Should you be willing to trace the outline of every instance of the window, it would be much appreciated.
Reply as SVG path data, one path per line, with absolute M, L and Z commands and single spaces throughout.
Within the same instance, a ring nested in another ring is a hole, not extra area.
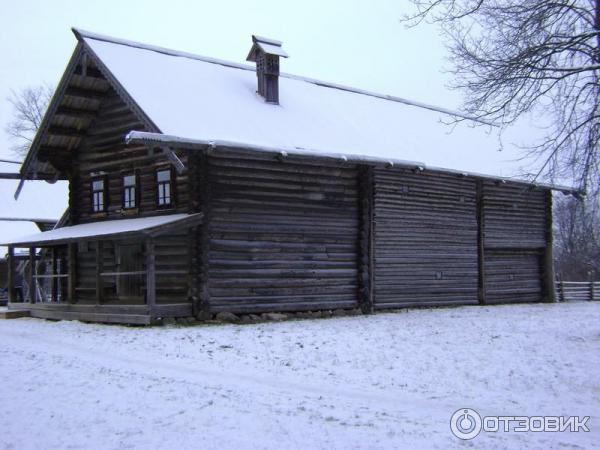
M 168 206 L 172 204 L 173 200 L 172 196 L 171 175 L 171 170 L 158 170 L 157 173 L 157 200 L 159 206 Z
M 136 193 L 137 179 L 136 175 L 128 175 L 123 177 L 123 206 L 125 209 L 132 208 L 136 208 Z
M 106 203 L 105 182 L 103 179 L 92 180 L 92 208 L 93 212 L 101 212 L 105 211 L 106 207 Z

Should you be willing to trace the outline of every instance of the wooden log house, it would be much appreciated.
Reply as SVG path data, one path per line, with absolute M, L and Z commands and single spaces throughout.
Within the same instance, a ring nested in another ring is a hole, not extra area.
M 29 309 L 33 317 L 147 324 L 165 317 L 206 316 L 223 311 L 238 313 L 360 308 L 365 312 L 409 306 L 554 301 L 551 216 L 553 187 L 571 193 L 571 189 L 508 179 L 494 172 L 501 163 L 497 152 L 472 129 L 450 134 L 438 117 L 467 119 L 457 113 L 395 97 L 280 73 L 280 60 L 288 56 L 278 41 L 254 36 L 248 60 L 256 65 L 242 65 L 75 30 L 78 43 L 21 170 L 21 180 L 68 180 L 70 185 L 68 219 L 56 229 L 9 242 L 9 262 L 14 260 L 15 248 L 29 248 L 28 299 L 18 304 L 11 289 L 9 307 Z M 37 283 L 46 278 L 49 294 L 40 299 Z M 9 284 L 15 267 L 11 262 L 8 272 Z

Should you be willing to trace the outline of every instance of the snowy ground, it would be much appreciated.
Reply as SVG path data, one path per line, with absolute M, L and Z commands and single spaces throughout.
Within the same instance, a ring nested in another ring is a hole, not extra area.
M 600 303 L 573 303 L 413 310 L 393 314 L 244 325 L 139 328 L 24 319 L 0 321 L 0 447 L 6 449 L 149 448 L 413 448 L 590 448 L 600 444 Z M 460 407 L 472 407 L 484 415 L 589 415 L 590 433 L 483 433 L 471 441 L 461 441 L 451 435 L 448 419 Z

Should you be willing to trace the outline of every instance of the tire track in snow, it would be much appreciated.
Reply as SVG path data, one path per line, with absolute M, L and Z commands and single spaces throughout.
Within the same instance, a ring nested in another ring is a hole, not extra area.
M 149 358 L 134 357 L 117 353 L 108 353 L 70 342 L 48 338 L 26 332 L 13 332 L 0 329 L 1 340 L 6 348 L 9 344 L 15 348 L 35 352 L 41 352 L 78 359 L 93 365 L 105 366 L 111 369 L 133 372 L 144 376 L 167 377 L 177 381 L 200 385 L 204 387 L 236 387 L 251 388 L 255 391 L 277 391 L 281 393 L 293 393 L 326 398 L 331 397 L 341 399 L 361 407 L 372 408 L 374 403 L 379 408 L 385 406 L 386 410 L 395 414 L 405 415 L 409 412 L 413 420 L 417 410 L 429 417 L 437 417 L 441 420 L 447 421 L 456 404 L 461 404 L 461 400 L 454 401 L 436 399 L 430 400 L 403 393 L 385 393 L 368 389 L 349 389 L 315 380 L 282 378 L 275 378 L 263 372 L 238 374 L 207 368 L 200 368 L 187 364 L 161 361 L 153 358 L 158 355 L 148 354 Z M 29 347 L 22 347 L 25 339 Z

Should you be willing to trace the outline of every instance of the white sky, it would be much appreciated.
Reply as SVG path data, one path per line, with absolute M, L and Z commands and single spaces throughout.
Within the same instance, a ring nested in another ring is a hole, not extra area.
M 436 28 L 426 25 L 407 30 L 399 20 L 409 7 L 408 2 L 395 0 L 366 1 L 346 0 L 340 1 L 306 0 L 293 2 L 272 0 L 233 1 L 223 0 L 218 2 L 169 0 L 165 1 L 37 1 L 19 0 L 2 4 L 2 24 L 0 28 L 0 128 L 0 158 L 14 158 L 10 150 L 11 143 L 3 130 L 11 115 L 11 107 L 5 99 L 11 90 L 44 83 L 56 85 L 76 44 L 76 40 L 70 29 L 73 25 L 90 31 L 243 63 L 251 44 L 251 35 L 256 34 L 282 40 L 290 58 L 283 61 L 283 71 L 402 97 L 455 109 L 459 106 L 460 96 L 446 88 L 450 75 L 441 73 L 447 54 Z M 42 182 L 27 183 L 24 190 L 30 192 L 17 207 L 12 200 L 15 183 L 0 180 L 0 216 L 16 215 L 35 217 L 59 217 L 66 204 L 65 189 Z M 0 222 L 0 243 L 10 236 L 30 233 L 14 225 Z

